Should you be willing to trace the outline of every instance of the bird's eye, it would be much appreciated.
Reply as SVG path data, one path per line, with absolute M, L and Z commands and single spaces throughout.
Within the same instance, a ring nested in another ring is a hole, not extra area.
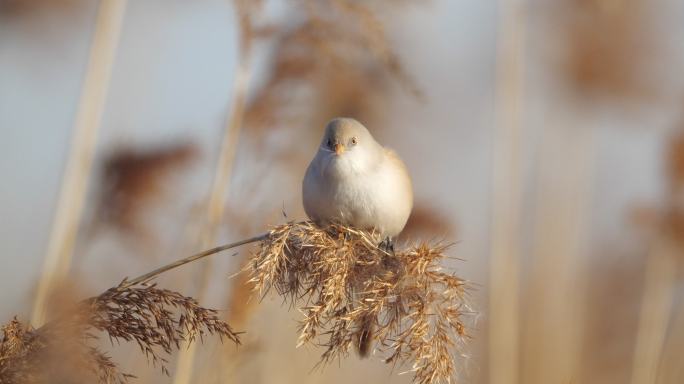
M 356 145 L 358 142 L 357 138 L 356 137 L 352 137 L 351 140 L 352 145 Z
M 327 141 L 327 146 L 330 147 L 332 146 L 332 142 L 329 138 Z

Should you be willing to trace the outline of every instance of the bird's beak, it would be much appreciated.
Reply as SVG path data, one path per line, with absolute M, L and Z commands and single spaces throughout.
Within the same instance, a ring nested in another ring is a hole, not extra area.
M 339 143 L 334 145 L 334 150 L 337 155 L 340 155 L 345 152 L 345 148 L 344 144 L 339 144 Z

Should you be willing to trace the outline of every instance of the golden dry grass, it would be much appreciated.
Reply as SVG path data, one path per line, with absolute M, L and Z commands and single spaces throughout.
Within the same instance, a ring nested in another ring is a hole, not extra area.
M 463 279 L 444 271 L 440 263 L 445 259 L 447 246 L 421 243 L 390 254 L 378 246 L 378 239 L 374 234 L 335 224 L 323 230 L 309 222 L 286 224 L 274 227 L 260 246 L 253 258 L 250 270 L 256 291 L 263 296 L 273 289 L 290 304 L 297 307 L 305 315 L 300 324 L 299 345 L 314 344 L 324 348 L 320 363 L 329 363 L 347 356 L 353 347 L 363 348 L 364 340 L 369 337 L 386 363 L 409 364 L 416 383 L 447 383 L 455 381 L 460 348 L 467 337 L 465 318 L 472 312 L 467 301 L 467 284 Z
M 135 283 L 124 281 L 93 298 L 85 300 L 39 328 L 34 329 L 14 319 L 2 328 L 3 336 L 0 342 L 0 382 L 9 384 L 18 383 L 80 382 L 125 383 L 134 376 L 120 371 L 117 365 L 103 352 L 94 345 L 103 332 L 113 345 L 123 341 L 137 344 L 150 363 L 168 374 L 167 357 L 185 341 L 191 343 L 202 339 L 208 333 L 239 343 L 238 336 L 225 321 L 220 320 L 215 310 L 203 308 L 194 299 L 173 291 L 158 288 L 146 281 Z

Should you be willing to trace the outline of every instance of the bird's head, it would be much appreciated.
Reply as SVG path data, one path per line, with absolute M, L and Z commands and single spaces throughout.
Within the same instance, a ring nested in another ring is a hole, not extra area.
M 327 124 L 321 146 L 321 150 L 331 153 L 334 158 L 352 157 L 358 160 L 366 159 L 371 160 L 382 148 L 374 139 L 368 130 L 361 123 L 354 119 L 348 118 L 335 118 Z

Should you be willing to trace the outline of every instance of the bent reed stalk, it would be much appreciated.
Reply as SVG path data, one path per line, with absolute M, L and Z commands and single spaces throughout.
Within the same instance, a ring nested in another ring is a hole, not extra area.
M 118 365 L 105 353 L 90 344 L 93 339 L 98 340 L 97 331 L 106 333 L 112 343 L 122 340 L 135 342 L 153 366 L 159 366 L 164 374 L 169 375 L 167 356 L 184 343 L 190 344 L 207 334 L 214 334 L 240 344 L 238 333 L 233 331 L 230 326 L 219 318 L 218 311 L 202 307 L 195 299 L 170 290 L 157 288 L 155 284 L 149 284 L 150 280 L 161 274 L 189 263 L 226 250 L 265 239 L 266 235 L 251 238 L 212 248 L 173 262 L 132 279 L 124 279 L 117 285 L 96 296 L 81 301 L 70 311 L 66 311 L 39 328 L 33 328 L 14 319 L 2 327 L 0 333 L 0 382 L 10 384 L 62 382 L 91 382 L 124 384 L 135 376 L 120 371 Z
M 374 352 L 382 354 L 386 363 L 408 365 L 415 384 L 455 383 L 463 347 L 468 338 L 466 320 L 473 313 L 468 302 L 469 284 L 455 274 L 444 271 L 441 262 L 447 257 L 445 252 L 449 245 L 418 243 L 391 252 L 380 246 L 377 234 L 340 225 L 323 228 L 307 221 L 277 225 L 265 234 L 209 249 L 173 262 L 132 279 L 126 279 L 99 295 L 82 301 L 73 309 L 35 330 L 14 320 L 3 327 L 0 343 L 0 382 L 13 384 L 54 382 L 55 377 L 64 382 L 83 381 L 106 383 L 126 383 L 132 375 L 120 372 L 116 363 L 89 342 L 99 338 L 96 332 L 105 332 L 112 342 L 122 340 L 136 343 L 152 365 L 168 375 L 167 358 L 173 351 L 208 334 L 214 334 L 240 344 L 238 334 L 218 316 L 218 311 L 201 307 L 196 299 L 149 284 L 156 276 L 205 257 L 246 244 L 259 243 L 248 268 L 255 292 L 262 297 L 272 289 L 306 316 L 300 323 L 299 345 L 312 344 L 325 347 L 319 365 L 347 357 L 352 347 L 360 347 L 365 337 L 376 344 Z

